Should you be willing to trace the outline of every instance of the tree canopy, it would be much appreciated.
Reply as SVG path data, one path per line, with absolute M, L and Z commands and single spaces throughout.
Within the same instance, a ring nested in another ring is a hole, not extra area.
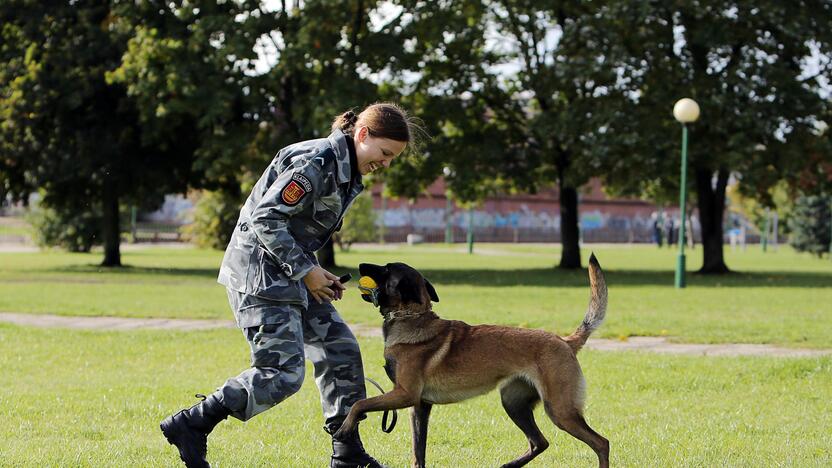
M 637 4 L 612 2 L 599 10 L 600 22 L 616 46 L 610 66 L 622 72 L 620 83 L 631 103 L 626 119 L 617 120 L 614 132 L 625 144 L 609 141 L 618 158 L 607 162 L 604 179 L 608 186 L 622 193 L 678 193 L 679 181 L 679 125 L 669 116 L 674 102 L 683 97 L 695 98 L 703 112 L 698 122 L 690 124 L 689 169 L 692 174 L 690 188 L 695 191 L 703 235 L 704 251 L 703 272 L 727 272 L 722 253 L 725 188 L 731 174 L 743 180 L 742 188 L 753 196 L 770 200 L 768 192 L 780 179 L 794 178 L 808 167 L 811 151 L 818 146 L 822 129 L 830 124 L 829 82 L 832 77 L 832 35 L 828 26 L 832 21 L 832 5 L 828 2 L 799 2 L 788 6 L 774 1 L 750 4 L 716 0 L 708 1 Z M 830 153 L 814 152 L 814 157 L 829 161 Z
M 793 188 L 827 190 L 832 164 L 830 86 L 832 79 L 832 3 L 804 0 L 788 7 L 772 0 L 748 5 L 721 0 L 686 2 L 535 2 L 528 0 L 463 0 L 454 2 L 335 0 L 279 2 L 241 1 L 141 2 L 96 1 L 48 6 L 29 0 L 11 0 L 0 5 L 0 182 L 3 194 L 22 200 L 35 189 L 43 190 L 45 204 L 59 215 L 85 212 L 101 222 L 106 264 L 118 264 L 119 206 L 129 204 L 152 208 L 164 194 L 198 188 L 221 192 L 220 200 L 240 200 L 278 149 L 295 141 L 324 136 L 335 114 L 383 99 L 398 101 L 423 120 L 430 136 L 420 157 L 398 162 L 385 177 L 389 191 L 411 198 L 443 172 L 456 199 L 471 204 L 497 192 L 530 192 L 556 184 L 561 207 L 562 268 L 580 267 L 578 190 L 590 177 L 599 176 L 611 192 L 673 202 L 679 189 L 679 126 L 669 114 L 675 100 L 694 97 L 703 109 L 700 121 L 690 125 L 689 167 L 704 236 L 704 272 L 727 272 L 721 251 L 726 184 L 731 176 L 741 180 L 744 194 L 771 206 L 772 187 L 785 181 Z
M 615 72 L 604 65 L 608 39 L 586 25 L 593 20 L 594 7 L 564 2 L 542 5 L 537 2 L 505 0 L 453 2 L 400 2 L 409 15 L 391 28 L 398 42 L 415 45 L 393 69 L 418 77 L 411 85 L 410 99 L 417 103 L 435 133 L 428 160 L 401 169 L 398 175 L 418 173 L 422 180 L 433 180 L 446 167 L 450 168 L 449 186 L 462 201 L 475 201 L 499 191 L 533 191 L 557 184 L 561 209 L 561 238 L 564 246 L 560 267 L 580 268 L 577 189 L 595 175 L 600 155 L 598 141 L 622 100 L 616 100 Z M 402 181 L 413 187 L 413 178 L 403 181 L 393 175 L 394 188 L 405 192 Z
M 119 65 L 129 38 L 117 29 L 110 2 L 104 1 L 46 6 L 40 2 L 8 1 L 0 9 L 2 24 L 2 59 L 0 65 L 0 112 L 3 118 L 0 133 L 3 154 L 0 175 L 4 195 L 25 200 L 30 192 L 40 188 L 43 194 L 42 204 L 61 213 L 88 212 L 101 221 L 100 235 L 105 245 L 104 265 L 119 265 L 119 202 L 151 207 L 161 201 L 163 194 L 184 190 L 187 185 L 192 148 L 178 143 L 188 141 L 185 136 L 162 146 L 144 137 L 138 104 L 129 97 L 124 86 L 108 82 L 104 75 Z

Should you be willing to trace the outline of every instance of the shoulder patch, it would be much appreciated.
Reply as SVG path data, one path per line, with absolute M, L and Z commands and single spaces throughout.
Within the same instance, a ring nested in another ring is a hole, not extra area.
M 294 173 L 291 180 L 284 188 L 281 193 L 281 197 L 284 203 L 291 206 L 295 205 L 307 194 L 312 191 L 312 185 L 308 178 L 299 173 Z
M 302 174 L 298 173 L 294 173 L 291 180 L 298 182 L 303 187 L 305 191 L 309 192 L 312 191 L 312 185 L 308 178 Z

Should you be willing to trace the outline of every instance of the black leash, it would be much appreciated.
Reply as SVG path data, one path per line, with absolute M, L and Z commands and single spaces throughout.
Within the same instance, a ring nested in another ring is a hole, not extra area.
M 390 423 L 388 426 L 388 417 L 391 410 L 385 410 L 383 414 L 382 421 L 382 431 L 386 433 L 391 433 L 395 427 L 397 420 L 397 411 L 392 409 L 392 418 L 390 419 Z M 368 377 L 364 378 L 371 383 L 383 394 L 385 393 L 381 386 L 375 381 Z

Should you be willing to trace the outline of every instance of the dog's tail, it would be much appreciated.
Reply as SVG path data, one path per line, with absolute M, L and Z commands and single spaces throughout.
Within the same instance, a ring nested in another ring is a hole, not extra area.
M 588 268 L 591 294 L 588 309 L 582 322 L 574 333 L 564 339 L 576 354 L 583 346 L 593 331 L 601 325 L 605 317 L 607 305 L 607 289 L 603 272 L 593 252 L 590 257 Z

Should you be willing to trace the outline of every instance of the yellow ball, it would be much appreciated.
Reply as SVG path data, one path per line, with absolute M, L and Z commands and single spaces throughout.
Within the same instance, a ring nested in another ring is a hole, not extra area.
M 367 276 L 362 276 L 359 280 L 359 286 L 363 288 L 369 289 L 373 289 L 377 288 L 377 284 L 376 283 L 371 277 Z

